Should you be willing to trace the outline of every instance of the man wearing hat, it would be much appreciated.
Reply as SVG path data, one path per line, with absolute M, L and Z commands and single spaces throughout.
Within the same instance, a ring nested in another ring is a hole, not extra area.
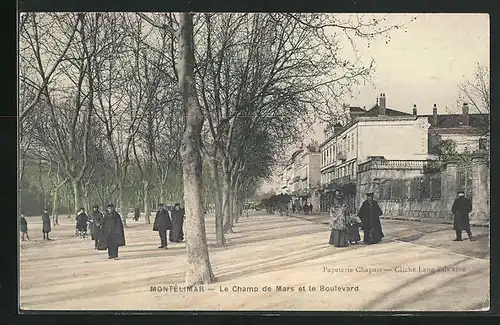
M 102 223 L 101 233 L 98 240 L 98 249 L 103 250 L 107 248 L 108 252 L 108 259 L 118 259 L 118 248 L 125 245 L 125 240 L 123 224 L 121 217 L 116 211 L 114 204 L 108 204 L 106 214 Z
M 99 235 L 100 233 L 101 227 L 103 220 L 103 215 L 99 210 L 99 206 L 94 204 L 93 208 L 92 212 L 91 212 L 89 221 L 90 223 L 90 232 L 92 240 L 94 240 L 95 244 L 95 249 L 97 249 Z
M 43 209 L 42 218 L 42 226 L 43 240 L 47 240 L 50 241 L 49 234 L 51 231 L 51 222 L 47 207 Z
M 25 241 L 25 235 L 28 240 L 29 240 L 28 229 L 27 221 L 25 217 L 26 217 L 25 213 L 21 213 L 20 216 L 20 228 L 22 235 L 22 241 Z
M 470 241 L 474 241 L 470 228 L 469 218 L 469 214 L 472 209 L 471 199 L 466 198 L 463 190 L 458 190 L 458 196 L 455 200 L 452 206 L 452 212 L 454 216 L 454 229 L 456 233 L 456 238 L 452 241 L 462 241 L 462 230 L 465 230 L 467 233 Z
M 362 227 L 364 236 L 363 241 L 366 244 L 374 244 L 379 243 L 384 236 L 380 222 L 380 218 L 383 214 L 378 202 L 373 199 L 374 195 L 372 191 L 366 193 L 368 199 L 364 201 L 358 213 L 358 217 L 362 220 Z
M 168 212 L 163 203 L 159 203 L 158 206 L 158 211 L 157 211 L 153 227 L 153 231 L 158 231 L 160 238 L 161 242 L 159 248 L 163 249 L 167 249 L 168 244 L 167 241 L 167 231 L 172 229 L 172 223 Z
M 170 213 L 172 221 L 172 228 L 169 235 L 169 240 L 172 242 L 182 242 L 184 238 L 183 228 L 183 224 L 185 216 L 185 214 L 184 210 L 181 206 L 180 203 L 175 203 L 174 207 L 173 208 Z

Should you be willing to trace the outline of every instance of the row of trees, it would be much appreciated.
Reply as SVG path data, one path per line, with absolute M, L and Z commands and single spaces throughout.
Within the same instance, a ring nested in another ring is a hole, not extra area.
M 25 169 L 30 158 L 47 167 L 53 211 L 57 213 L 60 192 L 72 193 L 73 208 L 77 209 L 85 202 L 106 202 L 116 199 L 120 210 L 127 212 L 131 202 L 143 202 L 148 223 L 153 202 L 182 198 L 186 209 L 186 223 L 188 266 L 186 276 L 187 285 L 212 282 L 215 278 L 211 270 L 205 232 L 204 205 L 212 201 L 215 206 L 217 246 L 225 246 L 225 234 L 231 231 L 241 212 L 245 198 L 252 196 L 261 183 L 269 177 L 286 148 L 317 118 L 330 119 L 344 95 L 360 82 L 369 79 L 373 64 L 364 65 L 360 60 L 346 60 L 339 54 L 345 40 L 353 46 L 356 38 L 374 38 L 402 26 L 384 26 L 384 18 L 354 16 L 343 19 L 331 14 L 265 14 L 115 13 L 31 13 L 22 15 L 20 21 L 20 185 L 25 183 Z M 125 225 L 127 213 L 123 213 Z

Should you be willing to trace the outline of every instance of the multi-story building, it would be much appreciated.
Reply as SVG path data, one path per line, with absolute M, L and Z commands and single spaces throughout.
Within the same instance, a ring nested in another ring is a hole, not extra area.
M 468 104 L 464 103 L 462 109 L 462 114 L 450 114 L 438 115 L 438 110 L 436 105 L 434 104 L 432 115 L 421 115 L 427 117 L 430 124 L 429 133 L 429 152 L 432 154 L 439 154 L 438 148 L 441 141 L 446 140 L 451 140 L 455 143 L 457 152 L 462 153 L 466 151 L 471 152 L 480 149 L 489 149 L 489 114 L 470 114 Z
M 355 185 L 358 165 L 367 161 L 373 157 L 382 157 L 389 160 L 410 161 L 424 161 L 429 159 L 428 146 L 428 130 L 430 126 L 427 117 L 417 115 L 416 106 L 413 110 L 413 115 L 393 109 L 387 107 L 385 94 L 381 94 L 378 103 L 367 110 L 356 107 L 349 107 L 349 122 L 345 125 L 336 124 L 333 129 L 333 133 L 320 145 L 321 159 L 321 183 L 322 187 L 321 208 L 325 212 L 329 207 L 331 196 L 330 190 L 334 187 L 349 184 Z M 350 204 L 354 206 L 354 195 L 350 195 Z
M 320 171 L 321 157 L 318 144 L 313 142 L 309 145 L 301 148 L 293 153 L 289 162 L 278 175 L 281 179 L 281 184 L 280 193 L 292 195 L 296 203 L 301 204 L 305 203 L 310 196 L 312 191 L 320 184 Z

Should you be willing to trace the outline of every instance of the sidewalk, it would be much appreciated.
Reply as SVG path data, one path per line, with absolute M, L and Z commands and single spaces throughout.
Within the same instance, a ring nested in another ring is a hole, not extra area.
M 453 219 L 447 219 L 419 218 L 400 216 L 381 216 L 380 219 L 395 220 L 406 221 L 419 222 L 433 224 L 444 224 L 449 225 L 453 224 Z M 329 214 L 325 212 L 317 212 L 309 215 L 294 213 L 289 213 L 289 216 L 293 216 L 300 217 L 307 220 L 321 220 L 321 224 L 329 224 Z M 471 223 L 471 227 L 489 227 L 489 225 L 486 221 L 485 223 Z
M 455 245 L 458 243 L 453 241 L 455 235 L 452 225 L 447 223 L 437 223 L 423 222 L 419 220 L 411 220 L 394 217 L 386 217 L 381 219 L 382 228 L 385 236 L 384 240 L 389 240 L 405 242 L 411 242 L 415 244 L 437 249 L 444 249 L 451 252 L 477 258 L 489 259 L 490 254 L 489 243 L 489 228 L 485 227 L 476 227 L 472 228 L 472 233 L 476 240 L 475 242 L 471 242 L 466 245 Z M 330 217 L 325 213 L 308 215 L 300 214 L 289 214 L 289 218 L 304 220 L 323 225 L 329 225 Z M 464 231 L 463 238 L 469 242 L 467 236 Z M 362 236 L 362 229 L 360 233 Z
M 203 291 L 189 292 L 169 288 L 183 288 L 187 263 L 185 243 L 169 243 L 169 250 L 158 249 L 158 235 L 141 218 L 139 222 L 130 222 L 125 230 L 126 246 L 120 249 L 120 260 L 108 260 L 106 252 L 93 250 L 93 241 L 73 238 L 74 222 L 62 218 L 61 225 L 52 228 L 52 242 L 42 242 L 41 222 L 33 220 L 29 224 L 31 241 L 20 243 L 20 305 L 23 310 L 216 310 L 257 310 L 378 311 L 445 311 L 476 310 L 489 306 L 489 261 L 487 256 L 480 257 L 480 251 L 474 247 L 482 247 L 488 238 L 481 237 L 477 242 L 451 242 L 449 226 L 390 220 L 381 220 L 386 236 L 379 245 L 355 245 L 345 248 L 338 248 L 328 245 L 329 227 L 321 223 L 310 222 L 298 217 L 277 216 L 252 213 L 249 218 L 242 218 L 234 227 L 234 233 L 226 236 L 227 248 L 215 248 L 215 221 L 212 214 L 207 216 L 206 227 L 211 267 L 217 279 L 216 283 L 203 286 Z M 443 241 L 452 247 L 442 246 Z

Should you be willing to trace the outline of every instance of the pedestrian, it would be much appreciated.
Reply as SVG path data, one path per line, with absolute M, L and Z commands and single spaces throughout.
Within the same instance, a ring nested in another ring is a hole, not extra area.
M 362 241 L 366 244 L 375 244 L 380 242 L 384 236 L 381 225 L 380 221 L 380 217 L 383 213 L 377 201 L 373 200 L 374 195 L 373 192 L 367 192 L 367 200 L 364 201 L 358 213 L 358 217 L 361 219 L 363 232 L 364 236 Z
M 458 197 L 454 201 L 452 208 L 452 212 L 454 216 L 454 229 L 456 233 L 456 238 L 452 241 L 462 241 L 462 231 L 465 230 L 468 235 L 470 242 L 475 240 L 473 237 L 470 229 L 469 214 L 472 210 L 472 204 L 470 199 L 466 198 L 463 189 L 457 192 Z
M 138 221 L 138 220 L 140 217 L 140 210 L 139 206 L 136 205 L 134 211 L 134 221 Z
M 104 218 L 102 213 L 99 211 L 99 207 L 100 206 L 97 205 L 93 206 L 93 210 L 90 215 L 89 221 L 90 225 L 90 229 L 91 239 L 94 240 L 95 246 L 94 244 L 95 249 L 97 249 L 99 236 L 100 234 L 102 223 Z
M 313 206 L 311 202 L 309 205 L 309 211 L 312 215 L 313 210 Z
M 98 249 L 103 250 L 108 249 L 108 259 L 113 259 L 118 260 L 118 248 L 124 246 L 125 246 L 125 238 L 123 224 L 121 217 L 116 211 L 114 204 L 109 204 L 106 209 L 107 209 L 104 219 L 102 223 L 101 230 L 98 241 Z
M 49 234 L 51 231 L 51 220 L 48 211 L 49 210 L 45 208 L 43 211 L 42 216 L 42 226 L 43 240 L 45 240 L 50 241 Z
M 161 248 L 168 249 L 167 236 L 167 230 L 172 230 L 172 223 L 169 214 L 167 210 L 161 202 L 158 206 L 158 211 L 157 211 L 153 227 L 153 231 L 157 231 L 159 234 L 161 242 L 160 246 L 157 248 Z
M 23 213 L 21 213 L 20 218 L 20 228 L 22 235 L 22 241 L 25 241 L 25 235 L 28 241 L 29 240 L 28 229 L 27 221 L 25 217 L 26 215 Z
M 361 240 L 359 232 L 359 229 L 362 223 L 354 218 L 350 218 L 349 221 L 347 231 L 348 240 L 350 244 L 357 244 Z
M 88 217 L 85 211 L 85 208 L 81 207 L 77 213 L 76 220 L 76 227 L 78 232 L 78 236 L 81 238 L 85 239 L 87 237 Z
M 295 204 L 292 204 L 292 213 L 295 213 L 296 212 L 296 208 Z
M 185 210 L 181 207 L 180 203 L 175 203 L 174 207 L 171 212 L 172 229 L 169 234 L 169 238 L 170 242 L 182 242 L 184 238 L 183 228 L 183 224 L 185 217 Z
M 334 195 L 334 203 L 330 211 L 331 220 L 330 221 L 331 231 L 329 243 L 330 245 L 334 245 L 336 247 L 345 247 L 349 246 L 348 238 L 347 234 L 348 218 L 349 220 L 348 211 L 348 206 L 345 202 L 345 197 L 343 193 L 337 188 Z

